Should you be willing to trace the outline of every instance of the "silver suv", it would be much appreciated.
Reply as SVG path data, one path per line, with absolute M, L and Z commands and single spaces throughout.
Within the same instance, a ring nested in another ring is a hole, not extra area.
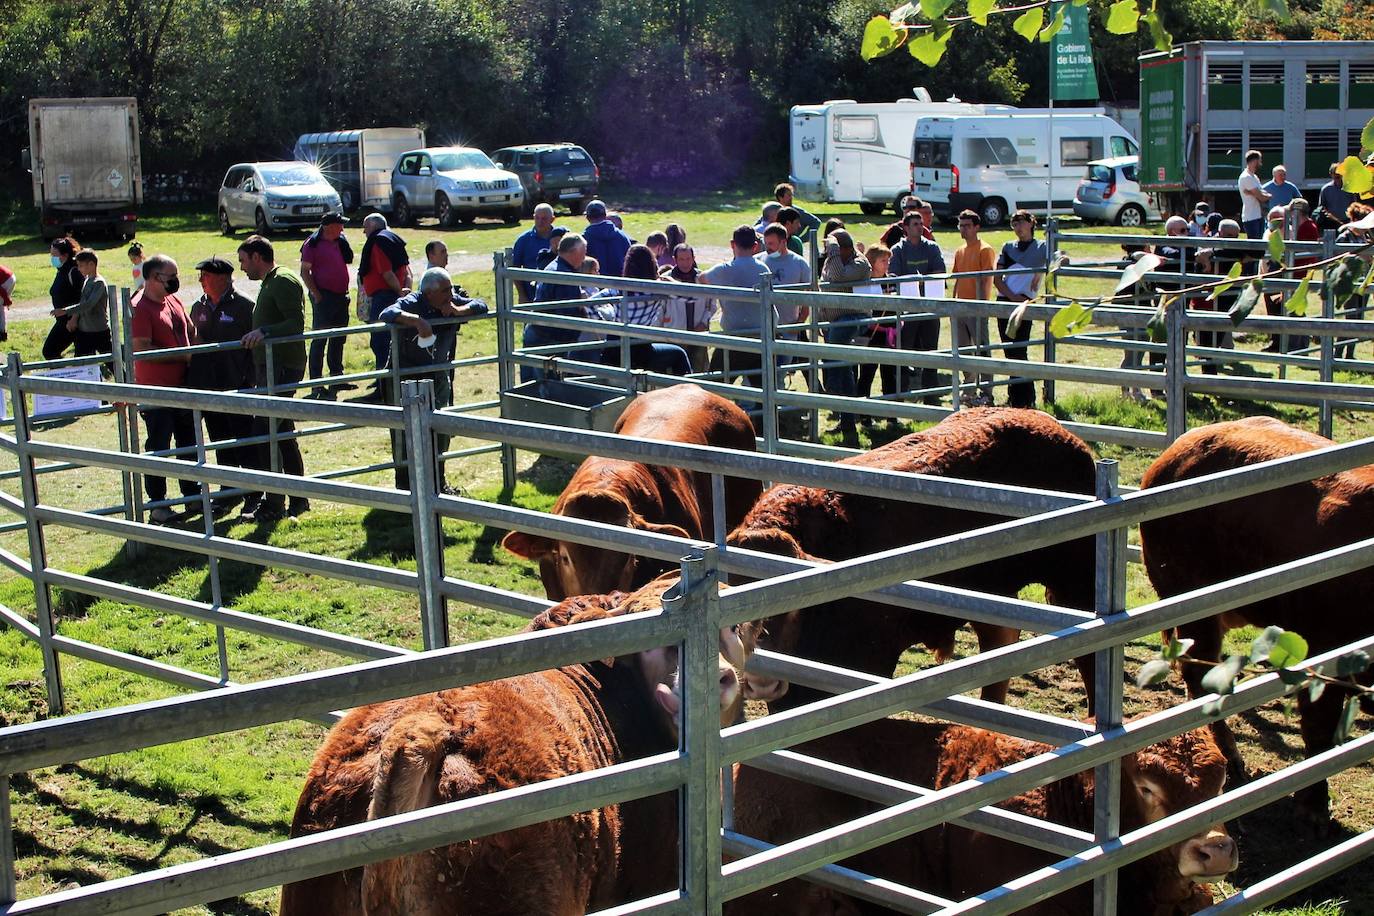
M 329 184 L 316 166 L 307 162 L 279 161 L 236 164 L 228 170 L 218 193 L 217 215 L 221 233 L 231 235 L 236 227 L 253 227 L 259 234 L 268 235 L 275 230 L 315 228 L 326 213 L 343 213 L 339 193 Z
M 480 215 L 499 217 L 509 224 L 519 221 L 524 203 L 524 193 L 518 176 L 497 166 L 480 150 L 461 147 L 443 147 L 414 150 L 401 154 L 392 172 L 392 218 L 396 225 L 408 225 L 419 215 L 434 215 L 444 227 L 470 224 Z

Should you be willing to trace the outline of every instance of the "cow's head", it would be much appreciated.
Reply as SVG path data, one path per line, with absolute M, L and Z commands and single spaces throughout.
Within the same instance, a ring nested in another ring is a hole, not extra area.
M 628 590 L 643 581 L 645 560 L 634 555 L 521 532 L 511 532 L 502 540 L 502 546 L 513 554 L 539 563 L 541 577 L 548 599 L 562 600 L 571 596 L 601 594 L 617 590 Z M 557 510 L 560 515 L 645 531 L 685 538 L 692 536 L 679 526 L 649 522 L 636 512 L 624 496 L 613 490 L 590 490 L 569 496 Z
M 1226 761 L 1210 729 L 1202 728 L 1163 741 L 1122 759 L 1122 822 L 1127 829 L 1136 829 L 1220 795 L 1226 775 Z M 1238 868 L 1237 846 L 1221 824 L 1216 824 L 1148 858 L 1149 882 L 1167 903 L 1170 899 L 1187 900 L 1195 883 L 1219 879 Z
M 677 583 L 677 575 L 662 576 L 629 595 L 620 592 L 567 599 L 535 618 L 527 629 L 536 630 L 659 609 L 666 592 Z M 651 697 L 673 735 L 678 735 L 681 706 L 681 682 L 676 645 L 645 650 L 629 656 L 602 660 L 596 664 L 608 667 L 631 665 L 639 676 L 638 681 Z M 755 645 L 755 625 L 745 624 L 720 630 L 717 669 L 721 728 L 734 724 L 742 712 L 743 696 L 736 668 L 742 671 Z
M 730 535 L 727 542 L 729 546 L 777 555 L 822 562 L 804 551 L 792 535 L 780 529 L 769 528 L 748 530 L 739 529 Z M 759 623 L 756 637 L 758 647 L 784 654 L 795 655 L 799 654 L 802 631 L 801 611 L 793 611 L 767 618 Z M 745 698 L 770 702 L 781 699 L 789 690 L 790 684 L 787 680 L 746 672 L 743 677 Z

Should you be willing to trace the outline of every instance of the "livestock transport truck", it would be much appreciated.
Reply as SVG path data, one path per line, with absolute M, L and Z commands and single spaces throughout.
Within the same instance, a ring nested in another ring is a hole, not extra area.
M 1311 197 L 1328 179 L 1329 164 L 1360 153 L 1360 131 L 1374 114 L 1374 41 L 1200 41 L 1140 56 L 1141 142 L 1139 187 L 1155 194 L 1162 213 L 1187 213 L 1197 199 L 1212 198 L 1225 213 L 1240 209 L 1236 185 L 1247 149 L 1263 153 L 1262 181 L 1268 181 L 1273 165 L 1286 164 L 1289 178 Z
M 143 200 L 138 112 L 136 99 L 124 97 L 105 98 L 31 99 L 28 107 L 30 147 L 22 153 L 25 168 L 31 172 L 34 205 L 38 210 L 43 238 L 54 239 L 70 232 L 85 234 L 103 229 L 121 238 L 132 238 L 136 233 L 137 211 Z
M 304 134 L 298 138 L 293 155 L 296 160 L 316 163 L 328 182 L 338 191 L 345 213 L 353 213 L 366 210 L 390 211 L 393 197 L 391 186 L 392 171 L 401 153 L 425 146 L 425 132 L 417 127 L 356 129 Z

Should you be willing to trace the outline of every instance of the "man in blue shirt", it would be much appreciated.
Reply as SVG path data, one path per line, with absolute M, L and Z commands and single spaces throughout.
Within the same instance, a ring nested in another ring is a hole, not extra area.
M 754 256 L 757 239 L 754 228 L 749 225 L 740 225 L 733 231 L 730 245 L 733 257 L 730 261 L 716 265 L 701 275 L 699 282 L 711 285 L 755 289 L 767 271 Z M 759 337 L 762 324 L 759 296 L 755 293 L 743 299 L 720 299 L 721 331 L 726 334 L 745 337 Z M 745 373 L 757 373 L 761 367 L 761 356 L 758 352 L 728 351 L 729 373 L 721 377 L 728 385 Z M 727 350 L 718 346 L 712 354 L 709 366 L 711 373 L 724 372 Z M 740 406 L 746 410 L 757 409 L 757 404 L 740 402 Z M 748 384 L 758 384 L 750 378 Z
M 1330 180 L 1320 189 L 1316 217 L 1320 229 L 1338 229 L 1347 222 L 1347 212 L 1351 203 L 1355 201 L 1356 196 L 1343 189 L 1343 177 L 1339 169 L 1341 163 L 1332 163 L 1329 169 Z
M 604 276 L 622 276 L 625 256 L 632 243 L 630 238 L 607 219 L 607 209 L 605 203 L 599 200 L 593 200 L 586 206 L 585 213 L 588 225 L 583 234 L 586 242 L 587 255 L 595 258 L 600 268 L 600 274 Z
M 551 205 L 542 202 L 533 211 L 533 227 L 518 236 L 512 247 L 511 267 L 535 270 L 544 268 L 550 258 L 548 253 L 556 247 L 558 238 L 568 230 L 554 225 L 555 213 Z M 534 295 L 534 284 L 528 280 L 515 283 L 519 303 L 531 302 Z
M 889 267 L 889 275 L 894 277 L 935 275 L 946 273 L 946 266 L 939 246 L 924 236 L 925 224 L 923 214 L 918 210 L 907 210 L 901 222 L 906 236 L 893 247 Z M 931 351 L 939 349 L 940 322 L 938 318 L 903 320 L 900 339 L 901 349 Z M 938 371 L 933 367 L 918 368 L 902 366 L 899 373 L 899 390 L 912 391 L 913 382 L 919 372 L 919 388 L 934 389 L 938 383 Z M 939 396 L 927 393 L 923 399 L 925 403 L 938 403 Z
M 1272 171 L 1272 180 L 1263 185 L 1262 189 L 1269 197 L 1267 204 L 1268 208 L 1279 207 L 1286 207 L 1295 199 L 1301 196 L 1301 191 L 1296 184 L 1287 181 L 1287 171 L 1285 166 L 1281 164 L 1274 167 Z

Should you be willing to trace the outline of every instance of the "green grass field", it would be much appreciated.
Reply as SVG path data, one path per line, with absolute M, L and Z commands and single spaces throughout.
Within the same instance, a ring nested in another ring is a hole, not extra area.
M 12 792 L 21 898 L 284 839 L 306 767 L 324 732 L 318 725 L 292 722 L 22 774 Z M 224 603 L 236 609 L 416 648 L 420 645 L 417 602 L 413 597 L 284 570 L 220 562 Z M 62 634 L 212 675 L 218 670 L 215 628 L 175 616 L 60 591 L 55 595 Z M 329 556 L 414 568 L 409 517 L 318 502 L 299 525 L 221 522 L 217 533 Z M 134 561 L 113 537 L 51 527 L 47 538 L 50 565 L 188 598 L 211 599 L 206 563 L 198 556 L 153 548 Z M 721 245 L 734 225 L 755 219 L 756 198 L 742 193 L 655 200 L 608 193 L 637 238 L 676 220 L 697 244 Z M 501 531 L 450 521 L 445 524 L 444 554 L 450 576 L 540 595 L 537 570 L 499 549 Z M 31 721 L 48 715 L 37 648 L 14 632 L 0 630 L 0 726 Z M 1241 887 L 1322 847 L 1293 835 L 1287 802 L 1243 819 Z M 63 662 L 70 712 L 76 713 L 173 695 L 177 689 L 69 658 Z M 228 637 L 230 677 L 242 682 L 319 669 L 346 661 L 326 653 L 231 631 Z M 148 217 L 140 236 L 150 251 L 166 251 L 186 265 L 210 253 L 230 254 L 237 242 L 219 237 L 207 212 Z M 1060 383 L 1054 413 L 1062 418 L 1162 430 L 1163 405 L 1129 403 L 1110 391 Z M 1233 721 L 1252 771 L 1266 772 L 1302 759 L 1295 721 L 1268 707 Z M 303 440 L 307 470 L 312 473 L 364 464 L 388 452 L 384 432 L 358 430 Z M 1356 867 L 1297 896 L 1311 905 L 1284 913 L 1332 915 L 1374 912 L 1370 868 Z M 40 491 L 46 504 L 89 509 L 119 501 L 119 479 L 113 472 L 79 469 L 43 477 Z M 1075 717 L 1084 711 L 1076 672 L 1061 666 L 1013 681 L 1014 704 Z M 1374 828 L 1374 780 L 1366 766 L 1332 780 L 1333 808 L 1344 836 Z M 568 462 L 521 453 L 520 484 L 509 499 L 520 506 L 549 510 L 573 467 Z M 22 298 L 46 295 L 47 247 L 26 237 L 0 235 L 0 259 L 18 271 Z M 409 240 L 444 237 L 453 253 L 484 253 L 511 240 L 518 230 L 493 224 L 445 232 L 428 224 L 404 233 Z M 506 615 L 453 602 L 449 615 L 455 644 L 511 632 L 524 622 Z M 501 479 L 495 456 L 482 456 L 450 469 L 450 480 L 478 499 L 499 500 Z M 48 440 L 113 448 L 115 427 L 110 417 L 91 417 L 40 431 Z M 269 890 L 183 912 L 274 914 L 277 892 Z M 486 368 L 461 371 L 455 388 L 459 402 L 493 397 L 495 372 Z M 36 361 L 47 320 L 14 322 L 9 346 Z M 1193 405 L 1197 423 L 1254 413 L 1258 406 L 1199 397 Z M 1128 687 L 1128 714 L 1180 701 L 1182 687 L 1175 683 L 1151 692 Z M 0 603 L 32 617 L 34 601 L 28 582 L 0 573 Z M 1136 484 L 1153 456 L 1135 449 L 1101 447 L 1099 454 L 1121 460 L 1123 483 Z M 458 356 L 494 352 L 493 324 L 481 321 L 465 327 Z M 870 219 L 842 207 L 820 207 L 812 211 L 823 217 L 838 213 L 866 240 L 892 218 Z M 1115 351 L 1061 346 L 1061 361 L 1115 366 Z M 1363 414 L 1338 415 L 1338 440 L 1371 434 Z M 1263 411 L 1312 429 L 1316 411 L 1301 407 L 1264 407 Z M 1141 568 L 1130 568 L 1130 605 L 1154 599 Z M 356 337 L 347 350 L 348 369 L 361 372 L 372 365 L 364 342 Z M 469 290 L 491 296 L 491 273 L 475 270 L 459 275 Z M 1129 647 L 1128 674 L 1155 649 L 1149 640 Z M 0 535 L 0 546 L 27 556 L 23 531 Z M 1075 257 L 1109 257 L 1110 249 L 1080 247 Z M 938 236 L 947 254 L 958 244 L 952 231 Z M 904 661 L 909 669 L 931 661 L 914 651 Z M 389 474 L 373 474 L 359 481 L 389 485 Z M 282 244 L 292 250 L 300 237 L 288 236 Z M 1006 233 L 991 233 L 988 240 L 999 245 Z

